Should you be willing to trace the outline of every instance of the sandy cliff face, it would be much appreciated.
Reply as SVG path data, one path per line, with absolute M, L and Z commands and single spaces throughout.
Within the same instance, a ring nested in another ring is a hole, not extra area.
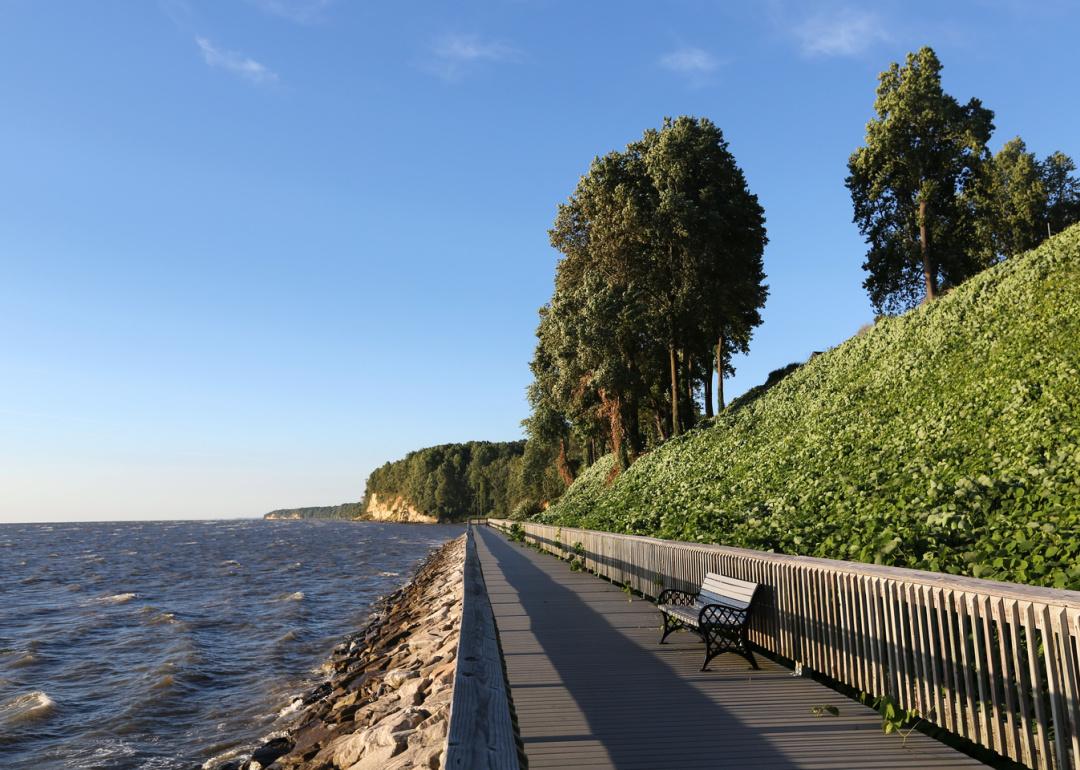
M 394 497 L 384 501 L 380 500 L 377 493 L 373 493 L 363 516 L 372 520 L 382 521 L 428 523 L 433 524 L 438 522 L 437 518 L 416 509 L 401 496 Z

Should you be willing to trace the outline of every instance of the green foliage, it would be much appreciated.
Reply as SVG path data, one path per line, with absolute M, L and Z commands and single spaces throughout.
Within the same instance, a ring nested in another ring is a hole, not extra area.
M 614 457 L 595 463 L 539 519 L 546 522 L 791 553 L 872 562 L 1057 587 L 1080 588 L 1080 272 L 1080 224 L 1022 256 L 998 264 L 944 296 L 901 317 L 886 318 L 834 349 L 816 356 L 753 402 L 723 411 L 711 426 L 690 432 L 649 453 L 609 484 Z
M 903 709 L 895 699 L 889 696 L 872 697 L 865 693 L 860 693 L 859 700 L 863 703 L 869 705 L 881 715 L 883 733 L 887 735 L 896 732 L 902 732 L 904 727 L 910 725 L 904 736 L 905 741 L 910 734 L 915 728 L 915 724 L 923 718 L 916 709 Z
M 730 408 L 737 409 L 748 404 L 763 395 L 789 375 L 802 366 L 802 362 L 794 362 L 770 372 L 763 384 L 752 387 L 743 394 L 731 402 Z
M 1040 162 L 1017 136 L 1008 142 L 983 168 L 971 198 L 976 215 L 976 236 L 985 260 L 994 261 L 1034 248 L 1047 237 L 1048 229 L 1057 232 L 1080 220 L 1080 183 L 1070 175 L 1076 169 L 1073 160 L 1059 151 Z
M 521 543 L 525 543 L 525 531 L 523 525 L 519 522 L 515 522 L 511 524 L 508 535 L 511 541 Z
M 1040 174 L 1046 196 L 1046 215 L 1051 233 L 1059 233 L 1073 224 L 1080 222 L 1080 180 L 1071 175 L 1078 169 L 1070 157 L 1057 150 L 1049 156 L 1041 163 Z
M 719 369 L 729 371 L 731 353 L 745 352 L 766 296 L 762 258 L 766 240 L 763 209 L 748 187 L 720 129 L 709 120 L 683 116 L 650 130 L 626 148 L 595 159 L 567 202 L 560 206 L 549 238 L 563 257 L 557 267 L 552 298 L 540 312 L 536 350 L 531 365 L 534 380 L 528 392 L 532 415 L 524 422 L 530 440 L 523 482 L 534 499 L 551 500 L 600 454 L 611 452 L 624 469 L 646 448 L 693 424 L 697 415 L 697 390 L 710 387 L 716 354 L 720 356 Z M 563 487 L 552 491 L 552 480 L 560 479 Z
M 1040 166 L 1034 155 L 1028 152 L 1023 141 L 1018 137 L 1009 141 L 985 166 L 973 195 L 975 208 L 981 213 L 976 222 L 977 235 L 987 260 L 991 261 L 1026 251 L 1038 245 L 1046 236 L 1046 218 L 1047 198 L 1040 175 Z
M 399 496 L 420 511 L 444 520 L 462 519 L 471 516 L 505 516 L 522 500 L 521 469 L 524 442 L 477 442 L 445 444 L 411 452 L 403 459 L 385 464 L 371 473 L 367 481 L 363 504 L 365 509 L 374 493 L 384 502 Z
M 879 76 L 874 119 L 867 124 L 865 145 L 851 154 L 847 183 L 854 207 L 855 221 L 870 246 L 863 267 L 868 273 L 864 285 L 875 308 L 882 312 L 901 311 L 938 294 L 939 287 L 953 287 L 998 260 L 1035 248 L 1051 233 L 1057 234 L 1080 220 L 1080 181 L 1071 175 L 1077 168 L 1070 157 L 1056 151 L 1040 163 L 1019 137 L 1009 140 L 993 158 L 986 147 L 993 131 L 993 113 L 974 98 L 963 106 L 941 89 L 941 63 L 930 47 L 909 54 L 904 65 L 895 63 Z
M 288 509 L 279 509 L 263 515 L 265 519 L 344 519 L 349 520 L 361 517 L 363 512 L 363 503 L 346 503 L 334 506 L 307 507 Z
M 867 124 L 865 145 L 854 152 L 849 161 L 847 183 L 854 207 L 854 219 L 870 247 L 863 268 L 869 272 L 864 284 L 876 309 L 896 312 L 913 306 L 925 297 L 934 298 L 940 285 L 956 285 L 983 267 L 972 248 L 972 222 L 964 205 L 964 195 L 973 185 L 988 154 L 986 144 L 993 130 L 993 113 L 974 98 L 963 106 L 941 89 L 941 64 L 933 50 L 926 47 L 908 55 L 905 65 L 894 63 L 880 75 L 874 107 L 877 116 Z
M 536 517 L 539 521 L 551 523 L 559 521 L 566 521 L 566 511 L 573 512 L 587 510 L 597 499 L 601 497 L 608 486 L 608 481 L 614 473 L 616 466 L 615 456 L 609 454 L 602 457 L 582 473 L 555 504 Z
M 538 515 L 543 510 L 533 499 L 525 499 L 517 503 L 510 512 L 509 518 L 517 521 L 529 519 Z

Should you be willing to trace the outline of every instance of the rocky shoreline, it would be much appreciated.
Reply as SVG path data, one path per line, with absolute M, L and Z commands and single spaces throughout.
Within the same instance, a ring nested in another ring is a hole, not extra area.
M 464 535 L 440 547 L 429 556 L 408 584 L 378 601 L 365 627 L 338 645 L 322 668 L 327 680 L 293 702 L 298 712 L 292 729 L 267 741 L 248 757 L 209 765 L 210 770 L 404 770 L 408 768 L 440 768 L 445 747 L 461 620 L 465 542 Z

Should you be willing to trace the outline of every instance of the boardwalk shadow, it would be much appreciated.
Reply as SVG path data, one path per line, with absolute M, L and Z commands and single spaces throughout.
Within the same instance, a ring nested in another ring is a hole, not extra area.
M 716 703 L 666 663 L 656 650 L 647 650 L 613 625 L 594 605 L 607 605 L 608 615 L 617 618 L 618 606 L 629 606 L 615 588 L 589 577 L 578 591 L 555 579 L 537 559 L 550 560 L 512 545 L 492 532 L 481 529 L 481 536 L 527 615 L 527 627 L 556 675 L 552 677 L 547 667 L 525 664 L 536 681 L 521 676 L 512 684 L 519 707 L 530 697 L 537 703 L 557 704 L 557 699 L 540 697 L 534 689 L 551 685 L 553 678 L 568 692 L 576 708 L 559 715 L 551 736 L 525 735 L 526 752 L 545 742 L 598 741 L 615 767 L 734 767 L 753 766 L 790 767 L 794 764 L 761 736 L 754 735 L 733 713 Z M 509 665 L 513 672 L 515 651 L 506 642 L 513 633 L 500 628 Z M 700 664 L 701 648 L 680 653 L 692 658 L 695 666 Z M 746 677 L 729 675 L 732 687 L 746 687 Z M 569 751 L 562 766 L 570 767 L 580 764 Z M 550 558 L 552 570 L 566 571 L 566 566 Z

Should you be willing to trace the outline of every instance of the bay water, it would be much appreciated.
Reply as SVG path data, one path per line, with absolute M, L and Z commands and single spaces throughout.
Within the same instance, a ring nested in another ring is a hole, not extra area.
M 461 526 L 331 521 L 220 520 L 210 521 L 0 525 L 0 767 L 15 770 L 129 769 L 190 770 L 249 746 L 288 725 L 292 697 L 318 680 L 317 670 L 337 642 L 362 625 L 375 599 L 402 584 L 429 550 L 461 532 Z

